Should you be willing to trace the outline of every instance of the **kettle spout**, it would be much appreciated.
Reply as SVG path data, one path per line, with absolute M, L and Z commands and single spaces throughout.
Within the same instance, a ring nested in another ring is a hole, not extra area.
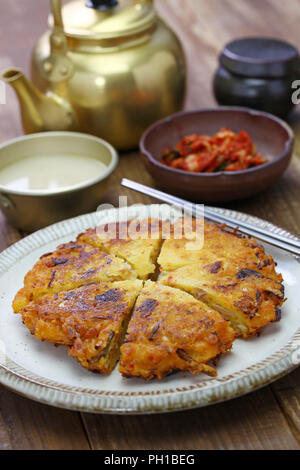
M 13 87 L 17 95 L 20 105 L 24 131 L 26 134 L 45 131 L 77 130 L 77 122 L 76 117 L 69 103 L 53 93 L 50 95 L 45 95 L 34 86 L 27 78 L 22 71 L 16 68 L 11 68 L 2 73 L 2 79 Z

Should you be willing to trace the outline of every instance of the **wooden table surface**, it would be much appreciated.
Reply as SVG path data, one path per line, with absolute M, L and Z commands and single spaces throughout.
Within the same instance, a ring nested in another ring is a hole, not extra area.
M 185 450 L 202 449 L 300 449 L 300 369 L 292 374 L 261 390 L 236 400 L 202 409 L 165 415 L 129 417 L 93 415 L 62 410 L 30 401 L 0 387 L 0 449 L 150 449 L 181 449 Z M 162 16 L 178 33 L 184 44 L 189 70 L 189 83 L 186 107 L 190 109 L 215 105 L 211 89 L 212 77 L 217 64 L 217 56 L 225 42 L 237 37 L 259 35 L 286 38 L 296 46 L 300 46 L 300 0 L 216 0 L 157 0 L 156 4 Z M 31 48 L 45 28 L 49 4 L 49 0 L 11 0 L 0 5 L 0 70 L 12 65 L 24 68 L 28 73 Z M 282 226 L 295 234 L 300 234 L 300 160 L 298 156 L 300 143 L 300 113 L 296 112 L 290 120 L 296 134 L 296 151 L 290 168 L 277 184 L 269 190 L 250 200 L 228 204 L 228 207 L 256 215 Z M 141 163 L 138 153 L 124 154 L 110 185 L 107 201 L 117 205 L 119 194 L 128 195 L 130 203 L 142 202 L 149 203 L 150 199 L 120 188 L 120 177 L 128 177 L 147 184 L 152 184 Z M 0 142 L 22 134 L 18 105 L 13 91 L 7 88 L 7 105 L 0 105 Z M 21 237 L 17 231 L 8 225 L 0 212 L 0 251 Z

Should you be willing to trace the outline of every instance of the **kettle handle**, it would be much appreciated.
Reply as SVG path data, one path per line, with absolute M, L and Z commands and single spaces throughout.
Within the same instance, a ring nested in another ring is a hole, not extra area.
M 144 3 L 153 4 L 154 2 L 154 0 L 134 0 L 134 4 L 146 4 Z
M 62 16 L 62 9 L 61 0 L 51 0 L 51 8 L 53 16 L 54 22 L 54 28 L 61 29 L 63 33 L 64 28 Z
M 42 68 L 42 74 L 49 82 L 56 83 L 68 80 L 71 76 L 73 72 L 73 65 L 71 61 L 67 56 L 67 40 L 65 35 L 62 14 L 62 7 L 61 0 L 51 0 L 51 9 L 53 16 L 53 28 L 50 37 L 50 56 L 43 61 Z

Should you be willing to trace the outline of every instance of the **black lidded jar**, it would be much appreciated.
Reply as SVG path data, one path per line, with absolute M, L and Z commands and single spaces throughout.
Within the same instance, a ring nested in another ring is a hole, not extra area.
M 293 82 L 300 79 L 300 60 L 298 50 L 288 43 L 280 40 L 267 38 L 245 38 L 232 41 L 226 45 L 220 56 L 220 64 L 214 79 L 214 91 L 217 102 L 221 105 L 234 106 L 243 106 L 272 113 L 280 117 L 286 118 L 294 106 L 291 95 L 296 91 L 292 87 Z

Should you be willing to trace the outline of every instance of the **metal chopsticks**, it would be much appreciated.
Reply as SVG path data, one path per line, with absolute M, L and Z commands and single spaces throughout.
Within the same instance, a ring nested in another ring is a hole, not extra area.
M 242 233 L 249 235 L 282 249 L 297 255 L 300 256 L 300 245 L 299 241 L 288 238 L 278 233 L 272 232 L 264 228 L 255 226 L 241 220 L 237 221 L 230 217 L 213 210 L 205 208 L 204 214 L 207 219 L 227 226 L 233 229 L 237 229 Z M 133 181 L 127 179 L 123 179 L 121 184 L 123 186 L 136 191 L 152 197 L 182 209 L 189 209 L 191 214 L 196 217 L 198 215 L 196 205 L 188 201 L 160 191 Z

